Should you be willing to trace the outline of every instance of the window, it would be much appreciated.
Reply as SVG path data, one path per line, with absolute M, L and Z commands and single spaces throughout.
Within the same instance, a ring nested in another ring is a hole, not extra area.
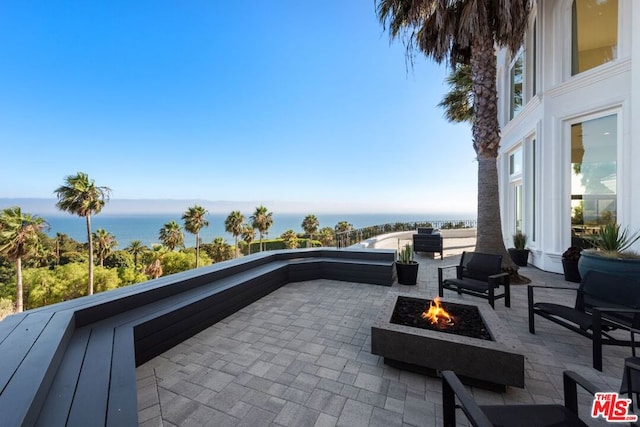
M 515 232 L 523 232 L 523 193 L 522 178 L 523 156 L 523 152 L 522 147 L 519 147 L 509 155 L 509 173 L 510 189 L 512 200 L 513 227 Z
M 616 59 L 618 37 L 618 0 L 574 0 L 572 7 L 572 76 Z
M 582 238 L 587 237 L 598 229 L 600 225 L 615 222 L 617 218 L 617 166 L 616 162 L 617 154 L 617 114 L 602 117 L 571 125 L 571 214 L 572 238 Z
M 509 85 L 508 108 L 509 120 L 513 119 L 536 94 L 537 86 L 536 66 L 537 38 L 537 30 L 536 21 L 534 17 L 530 22 L 528 31 L 525 36 L 524 44 L 513 56 L 509 65 Z
M 509 157 L 509 174 L 512 179 L 517 177 L 522 174 L 522 148 L 519 148 L 513 152 Z
M 520 50 L 512 62 L 510 69 L 510 119 L 513 119 L 520 111 L 524 105 L 523 92 L 523 50 Z

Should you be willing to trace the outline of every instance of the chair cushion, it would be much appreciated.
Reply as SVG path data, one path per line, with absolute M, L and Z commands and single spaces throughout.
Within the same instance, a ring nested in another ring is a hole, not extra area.
M 551 303 L 535 303 L 533 308 L 539 310 L 551 315 L 562 318 L 578 325 L 581 329 L 586 330 L 591 328 L 592 324 L 592 316 L 583 312 L 579 311 L 572 307 Z
M 493 405 L 480 407 L 494 425 L 499 426 L 537 427 L 542 426 L 588 426 L 577 415 L 561 405 Z
M 593 320 L 590 314 L 579 311 L 572 307 L 557 304 L 540 302 L 533 305 L 535 309 L 539 310 L 551 315 L 562 318 L 576 324 L 583 330 L 587 330 L 592 328 Z M 604 319 L 602 319 L 603 330 L 608 330 L 617 328 L 616 325 L 612 324 Z
M 443 285 L 446 288 L 456 287 L 457 288 L 472 290 L 478 292 L 488 292 L 488 283 L 484 281 L 476 280 L 468 278 L 462 279 L 451 278 L 444 280 Z

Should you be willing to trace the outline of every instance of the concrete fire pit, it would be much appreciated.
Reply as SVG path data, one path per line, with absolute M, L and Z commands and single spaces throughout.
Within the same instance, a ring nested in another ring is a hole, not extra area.
M 469 300 L 447 299 L 442 301 L 477 307 L 482 318 L 493 340 L 491 341 L 390 323 L 399 296 L 415 298 L 415 295 L 390 294 L 385 301 L 377 318 L 372 325 L 371 336 L 371 353 L 384 357 L 387 364 L 401 368 L 427 374 L 435 374 L 443 370 L 452 370 L 470 384 L 491 389 L 504 389 L 506 385 L 524 388 L 524 356 L 520 353 L 522 346 L 511 330 L 505 326 L 502 321 L 485 301 L 474 302 Z

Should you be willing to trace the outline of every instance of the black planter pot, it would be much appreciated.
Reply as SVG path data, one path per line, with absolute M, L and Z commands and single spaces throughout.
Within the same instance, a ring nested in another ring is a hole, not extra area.
M 529 250 L 527 249 L 521 249 L 509 248 L 508 251 L 511 258 L 516 265 L 521 266 L 527 266 L 528 262 Z
M 400 263 L 396 262 L 396 267 L 398 282 L 399 284 L 408 285 L 417 285 L 417 280 L 418 271 L 419 263 L 415 262 L 408 264 Z
M 576 283 L 581 283 L 581 277 L 580 273 L 578 269 L 578 261 L 576 260 L 562 259 L 562 262 L 565 280 Z

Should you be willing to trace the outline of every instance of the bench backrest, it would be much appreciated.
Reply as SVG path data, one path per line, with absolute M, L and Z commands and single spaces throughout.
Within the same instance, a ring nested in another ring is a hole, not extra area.
M 582 311 L 591 312 L 593 307 L 636 309 L 640 310 L 640 281 L 629 278 L 591 270 L 586 273 L 582 279 L 577 295 L 575 309 Z M 640 327 L 640 315 L 632 313 L 603 313 L 603 317 L 609 317 L 620 321 L 630 326 L 636 327 Z
M 430 227 L 418 227 L 417 232 L 419 234 L 432 234 L 434 230 L 434 228 Z
M 489 254 L 476 252 L 468 252 L 464 251 L 462 255 L 460 263 L 462 267 L 462 278 L 469 278 L 486 282 L 488 282 L 488 277 L 492 275 L 501 273 L 502 255 Z

